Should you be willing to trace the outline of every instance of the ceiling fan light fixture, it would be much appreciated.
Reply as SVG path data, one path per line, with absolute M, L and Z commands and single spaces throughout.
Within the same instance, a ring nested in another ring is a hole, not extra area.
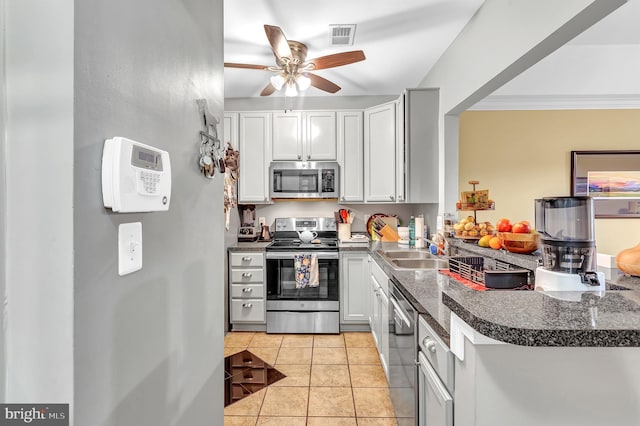
M 281 90 L 284 85 L 286 81 L 282 74 L 278 74 L 271 77 L 270 80 L 271 84 L 277 89 L 275 90 Z
M 294 97 L 298 95 L 298 91 L 297 91 L 295 82 L 292 80 L 288 80 L 285 92 L 285 96 L 292 97 Z
M 304 92 L 305 91 L 310 87 L 311 83 L 311 79 L 306 76 L 300 73 L 297 77 L 296 82 L 299 90 Z

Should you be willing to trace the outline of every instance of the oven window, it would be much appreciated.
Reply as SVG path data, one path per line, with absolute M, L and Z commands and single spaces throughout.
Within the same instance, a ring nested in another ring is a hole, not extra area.
M 294 259 L 267 259 L 267 298 L 271 300 L 325 300 L 338 301 L 339 284 L 338 259 L 318 259 L 319 275 L 319 287 L 314 287 L 296 288 Z
M 320 192 L 319 183 L 319 175 L 317 170 L 308 170 L 274 170 L 273 175 L 273 192 L 278 193 L 316 193 Z

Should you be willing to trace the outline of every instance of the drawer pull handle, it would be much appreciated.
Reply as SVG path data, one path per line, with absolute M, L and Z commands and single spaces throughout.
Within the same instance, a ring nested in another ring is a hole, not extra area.
M 434 353 L 436 352 L 436 342 L 431 339 L 432 338 L 426 337 L 425 337 L 422 342 L 425 347 L 429 352 Z
M 243 272 L 242 277 L 247 277 L 247 278 L 252 276 L 252 273 L 244 273 Z
M 251 261 L 252 259 L 252 257 L 246 256 L 244 257 L 242 257 L 242 261 Z
M 251 308 L 253 306 L 252 303 L 243 303 L 242 306 L 244 308 Z
M 251 291 L 254 289 L 250 288 L 244 288 L 243 287 L 242 292 L 247 293 L 253 292 Z

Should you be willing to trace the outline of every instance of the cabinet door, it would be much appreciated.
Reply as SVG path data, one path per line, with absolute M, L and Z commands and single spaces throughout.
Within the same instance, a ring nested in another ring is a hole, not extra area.
M 421 426 L 453 426 L 453 399 L 439 379 L 435 371 L 424 356 L 422 352 L 419 353 L 418 393 L 418 424 Z
M 406 177 L 405 172 L 405 137 L 404 133 L 405 129 L 405 124 L 404 120 L 405 114 L 405 105 L 404 98 L 402 95 L 396 103 L 396 170 L 395 180 L 396 188 L 396 202 L 405 202 L 405 181 Z
M 343 253 L 341 257 L 340 271 L 341 275 L 341 321 L 347 323 L 358 323 L 367 324 L 369 320 L 369 287 L 368 279 L 369 275 L 368 260 L 368 254 L 354 253 Z
M 380 308 L 379 306 L 380 314 L 380 346 L 378 348 L 381 362 L 388 380 L 389 380 L 389 321 L 390 317 L 389 312 L 389 300 L 386 294 L 382 291 L 380 291 Z
M 365 124 L 364 138 L 365 170 L 365 202 L 395 202 L 396 198 L 395 192 L 396 166 L 396 131 L 395 122 L 396 118 L 395 103 L 391 102 L 366 110 L 364 118 Z
M 240 163 L 238 186 L 238 203 L 267 203 L 269 199 L 268 166 L 271 160 L 270 156 L 271 144 L 271 113 L 239 113 L 240 127 L 239 131 Z
M 302 148 L 302 138 L 303 134 L 302 117 L 301 113 L 297 112 L 291 112 L 287 113 L 273 113 L 273 160 L 278 161 L 301 160 L 303 155 Z
M 332 111 L 314 111 L 314 112 L 304 112 L 305 134 L 304 140 L 305 144 L 303 152 L 304 155 L 303 160 L 308 161 L 336 161 L 337 157 L 336 128 L 336 114 Z
M 373 337 L 377 348 L 379 348 L 381 343 L 380 334 L 380 297 L 379 295 L 380 291 L 380 287 L 374 275 L 370 275 L 369 285 L 370 299 L 370 326 Z
M 363 135 L 363 113 L 359 111 L 352 112 L 337 112 L 337 119 L 338 149 L 338 161 L 341 167 L 340 173 L 340 201 L 345 202 L 360 202 L 364 200 L 364 177 L 363 144 L 364 140 Z
M 227 146 L 227 142 L 231 144 L 234 149 L 237 150 L 239 146 L 238 130 L 238 113 L 224 113 L 223 122 L 223 133 L 224 137 L 222 141 L 225 149 Z

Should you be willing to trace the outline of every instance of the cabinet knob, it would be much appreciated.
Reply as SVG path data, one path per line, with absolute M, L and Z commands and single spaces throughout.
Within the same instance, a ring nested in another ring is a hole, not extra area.
M 299 161 L 302 157 L 299 153 L 297 157 L 298 159 Z
M 244 288 L 243 287 L 242 292 L 247 293 L 251 293 L 253 289 L 251 288 Z
M 429 352 L 434 353 L 436 352 L 436 343 L 429 337 L 425 337 L 422 342 L 425 347 Z
M 244 273 L 243 272 L 242 277 L 251 277 L 252 275 L 252 273 Z
M 252 259 L 252 257 L 246 256 L 244 257 L 242 257 L 242 261 L 251 261 Z
M 310 156 L 308 153 L 307 158 L 307 160 L 310 160 Z
M 390 200 L 393 201 L 394 200 L 394 196 L 392 195 L 390 195 Z
M 399 201 L 403 201 L 403 196 L 399 196 L 398 199 Z
M 242 306 L 244 308 L 251 308 L 253 306 L 252 303 L 243 303 Z

